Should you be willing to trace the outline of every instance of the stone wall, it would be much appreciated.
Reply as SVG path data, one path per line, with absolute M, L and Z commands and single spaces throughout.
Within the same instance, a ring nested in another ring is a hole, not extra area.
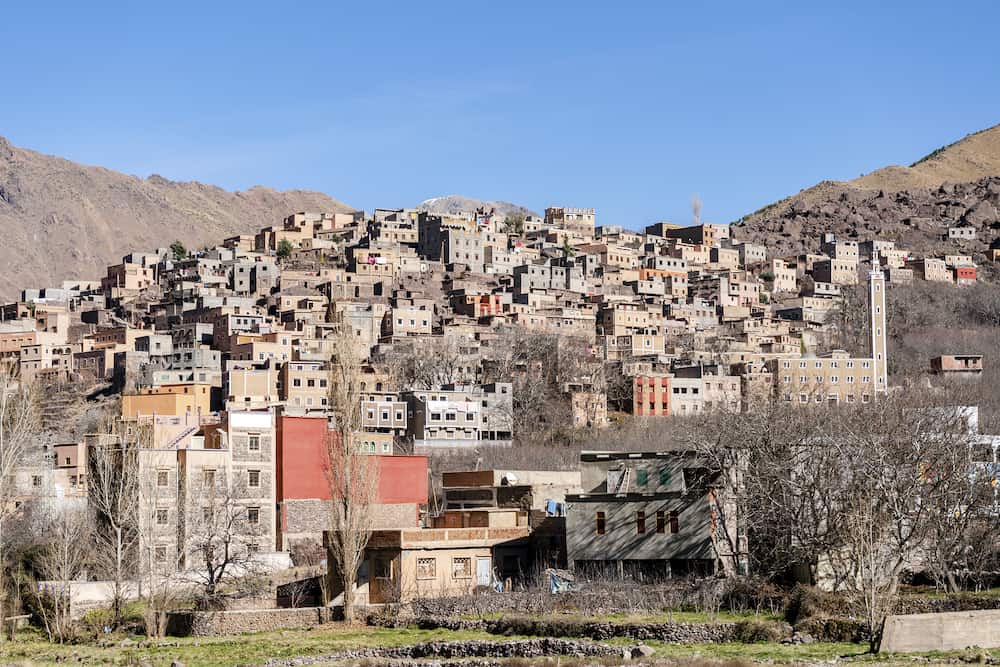
M 265 663 L 266 667 L 292 667 L 311 664 L 326 664 L 338 661 L 375 661 L 381 665 L 401 664 L 393 660 L 413 661 L 433 658 L 460 659 L 462 665 L 473 665 L 482 663 L 467 662 L 463 659 L 488 657 L 503 658 L 536 658 L 549 656 L 596 657 L 630 658 L 634 649 L 630 647 L 619 647 L 563 639 L 543 638 L 524 640 L 494 641 L 477 640 L 429 642 L 405 646 L 386 648 L 370 648 L 346 651 L 322 656 L 310 656 L 287 659 L 272 659 Z
M 496 635 L 514 635 L 582 638 L 600 641 L 615 638 L 624 638 L 636 640 L 653 640 L 678 643 L 716 643 L 740 641 L 743 637 L 739 623 L 686 623 L 676 622 L 654 623 L 625 623 L 565 621 L 559 620 L 539 620 L 524 618 L 480 619 L 438 618 L 427 617 L 417 618 L 384 619 L 372 616 L 368 623 L 403 627 L 412 625 L 422 629 L 477 630 Z M 789 627 L 785 634 L 792 634 Z
M 329 621 L 328 610 L 317 607 L 308 608 L 243 610 L 211 612 L 207 611 L 175 612 L 168 615 L 168 634 L 175 636 L 213 636 L 239 634 L 278 630 L 307 628 Z
M 315 499 L 292 499 L 284 501 L 281 505 L 283 516 L 283 549 L 289 549 L 293 543 L 308 539 L 322 545 L 322 532 L 329 529 L 330 521 L 330 501 Z M 373 520 L 373 529 L 390 529 L 408 526 L 415 527 L 417 523 L 419 506 L 412 503 L 377 504 Z

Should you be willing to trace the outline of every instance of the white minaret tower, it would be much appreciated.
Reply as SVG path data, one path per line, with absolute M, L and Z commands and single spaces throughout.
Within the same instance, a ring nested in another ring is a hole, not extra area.
M 870 338 L 873 363 L 875 396 L 887 391 L 887 341 L 885 279 L 883 271 L 876 269 L 869 273 Z

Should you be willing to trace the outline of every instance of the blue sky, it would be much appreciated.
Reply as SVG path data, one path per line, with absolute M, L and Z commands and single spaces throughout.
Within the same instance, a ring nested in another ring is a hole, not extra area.
M 332 2 L 7 3 L 0 26 L 0 48 L 5 55 L 0 87 L 0 133 L 18 145 L 143 176 L 154 173 L 242 190 L 253 185 L 321 190 L 356 207 L 407 206 L 444 193 L 509 200 L 540 210 L 548 205 L 595 206 L 599 223 L 638 227 L 656 220 L 687 221 L 695 192 L 703 202 L 703 219 L 725 222 L 825 178 L 849 179 L 888 163 L 907 163 L 971 131 L 1000 123 L 1000 63 L 995 34 L 1000 2 L 702 2 L 467 2 L 336 3 Z

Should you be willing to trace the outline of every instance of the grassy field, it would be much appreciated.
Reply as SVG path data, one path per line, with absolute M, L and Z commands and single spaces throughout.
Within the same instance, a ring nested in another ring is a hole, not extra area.
M 272 658 L 287 658 L 322 655 L 360 647 L 398 646 L 436 640 L 497 639 L 485 633 L 441 630 L 395 629 L 368 627 L 348 627 L 333 624 L 309 630 L 294 630 L 215 638 L 173 638 L 152 642 L 151 646 L 137 647 L 132 639 L 106 648 L 90 644 L 57 645 L 49 643 L 36 633 L 23 633 L 18 641 L 0 644 L 0 665 L 55 665 L 60 664 L 132 666 L 148 664 L 154 667 L 168 666 L 175 658 L 189 667 L 235 667 L 239 665 L 258 665 Z
M 324 655 L 348 649 L 397 646 L 433 641 L 484 639 L 499 641 L 520 637 L 499 637 L 479 632 L 442 630 L 392 629 L 373 627 L 350 627 L 333 624 L 309 630 L 285 631 L 215 638 L 171 638 L 139 647 L 134 640 L 124 640 L 112 645 L 76 644 L 58 645 L 49 643 L 35 631 L 23 632 L 17 641 L 0 644 L 0 665 L 105 665 L 123 667 L 146 665 L 165 667 L 177 659 L 189 667 L 232 667 L 262 664 L 268 660 Z M 815 664 L 833 661 L 879 665 L 912 665 L 916 657 L 922 665 L 944 664 L 957 658 L 965 662 L 985 662 L 989 654 L 979 651 L 910 655 L 868 655 L 866 645 L 845 643 L 817 643 L 802 645 L 785 645 L 772 643 L 675 644 L 648 640 L 646 644 L 655 649 L 656 664 L 673 667 L 732 667 L 740 663 Z M 556 664 L 566 667 L 577 664 L 574 660 L 554 659 L 516 660 L 510 664 L 543 667 Z M 607 644 L 624 646 L 637 644 L 633 640 L 615 639 Z M 599 664 L 615 665 L 618 661 L 602 659 Z

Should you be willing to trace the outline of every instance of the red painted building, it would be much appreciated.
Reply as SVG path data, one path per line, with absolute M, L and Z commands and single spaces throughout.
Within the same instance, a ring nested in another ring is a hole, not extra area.
M 277 549 L 286 551 L 296 541 L 320 541 L 328 519 L 328 502 L 331 496 L 327 473 L 329 462 L 326 445 L 328 434 L 328 420 L 322 416 L 300 416 L 278 415 L 276 419 L 276 499 L 278 507 Z M 418 526 L 420 506 L 428 502 L 427 456 L 391 456 L 371 455 L 378 461 L 379 479 L 377 500 L 381 506 L 377 522 L 378 529 L 409 528 Z
M 977 279 L 977 270 L 975 266 L 969 267 L 962 266 L 954 268 L 954 273 L 955 283 L 958 285 L 965 285 L 974 284 Z
M 670 376 L 637 376 L 633 378 L 633 414 L 637 416 L 670 416 Z

